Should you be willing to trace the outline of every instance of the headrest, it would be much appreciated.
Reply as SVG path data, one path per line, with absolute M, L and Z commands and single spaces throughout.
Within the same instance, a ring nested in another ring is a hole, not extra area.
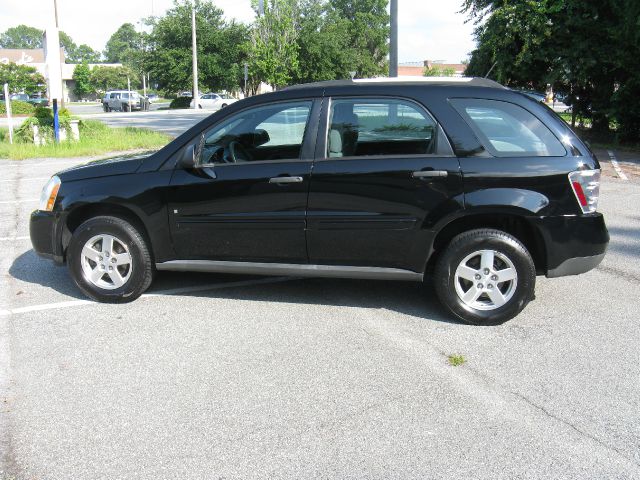
M 334 124 L 343 124 L 354 127 L 358 126 L 358 117 L 353 111 L 353 103 L 336 103 L 334 107 L 332 122 Z
M 329 153 L 329 157 L 343 157 L 343 152 L 342 137 L 339 131 L 335 129 L 331 129 L 329 136 L 329 143 L 328 147 Z

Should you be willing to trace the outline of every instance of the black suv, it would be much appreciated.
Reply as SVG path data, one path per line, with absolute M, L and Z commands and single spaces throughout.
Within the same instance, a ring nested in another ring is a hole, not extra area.
M 31 215 L 30 232 L 34 249 L 43 256 L 68 264 L 74 280 L 84 293 L 97 301 L 122 302 L 133 300 L 149 287 L 157 270 L 188 271 L 420 281 L 432 274 L 438 296 L 449 311 L 469 324 L 498 324 L 515 316 L 533 299 L 536 274 L 554 277 L 583 273 L 597 266 L 603 258 L 609 238 L 602 214 L 596 212 L 600 177 L 599 162 L 581 140 L 548 107 L 486 79 L 400 81 L 385 79 L 326 82 L 297 86 L 240 101 L 203 120 L 155 154 L 99 161 L 60 172 L 44 187 L 40 208 Z

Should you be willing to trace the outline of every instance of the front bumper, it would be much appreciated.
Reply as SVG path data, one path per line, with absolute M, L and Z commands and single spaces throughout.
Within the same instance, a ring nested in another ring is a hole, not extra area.
M 599 213 L 594 214 L 546 217 L 534 219 L 534 224 L 544 241 L 546 256 L 546 276 L 550 278 L 584 273 L 596 267 L 603 260 L 609 241 L 609 235 L 605 223 L 603 215 Z
M 29 226 L 31 243 L 35 252 L 42 257 L 54 260 L 58 264 L 64 263 L 64 257 L 61 246 L 60 235 L 57 228 L 58 224 L 56 217 L 53 213 L 36 210 L 31 213 Z

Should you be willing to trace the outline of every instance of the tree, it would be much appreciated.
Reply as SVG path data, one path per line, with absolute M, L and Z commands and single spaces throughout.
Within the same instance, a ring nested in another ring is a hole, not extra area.
M 85 44 L 81 44 L 74 50 L 72 60 L 68 63 L 98 63 L 101 61 L 101 57 L 100 53 L 94 50 L 89 46 Z
M 107 63 L 115 63 L 130 64 L 133 58 L 140 49 L 141 45 L 141 35 L 135 29 L 134 25 L 130 23 L 124 23 L 112 34 L 105 47 L 104 56 Z
M 22 24 L 8 29 L 0 35 L 0 48 L 13 49 L 29 49 L 42 48 L 43 35 L 43 31 L 39 29 Z
M 370 77 L 388 74 L 387 56 L 389 52 L 388 42 L 390 31 L 390 18 L 387 12 L 388 0 L 329 0 L 328 14 L 331 21 L 346 21 L 348 26 L 345 33 L 348 47 L 347 54 L 350 70 L 356 71 L 358 77 Z
M 39 29 L 25 25 L 18 25 L 20 26 L 10 28 L 0 35 L 0 48 L 23 49 L 36 49 L 43 48 L 43 31 Z M 66 63 L 81 63 L 83 62 L 96 63 L 100 60 L 100 54 L 85 44 L 77 46 L 71 37 L 63 31 L 59 31 L 60 46 L 64 49 Z
M 349 21 L 334 14 L 328 15 L 329 3 L 325 0 L 303 0 L 300 4 L 299 31 L 298 39 L 299 55 L 299 67 L 297 72 L 293 72 L 293 82 L 298 83 L 303 83 L 327 80 L 350 78 L 350 72 L 354 67 L 349 60 L 353 57 L 350 53 L 349 35 L 350 25 Z
M 639 9 L 637 0 L 602 0 L 598 2 L 586 2 L 582 0 L 555 0 L 508 2 L 501 0 L 465 0 L 463 8 L 476 23 L 475 35 L 479 46 L 472 54 L 467 73 L 471 75 L 484 75 L 492 68 L 491 77 L 506 85 L 542 89 L 549 83 L 557 90 L 568 94 L 573 107 L 574 123 L 577 115 L 591 118 L 593 132 L 607 132 L 614 118 L 620 122 L 619 134 L 627 138 L 633 131 L 637 136 L 640 123 L 640 98 L 637 94 L 640 74 L 637 61 L 640 45 L 638 34 Z
M 451 67 L 442 67 L 436 64 L 435 64 L 430 67 L 425 67 L 423 72 L 424 76 L 429 77 L 450 77 L 455 75 L 455 69 Z
M 248 28 L 241 24 L 224 21 L 222 10 L 214 6 L 210 0 L 196 0 L 196 24 L 198 44 L 198 60 L 199 82 L 202 89 L 209 90 L 217 89 L 235 90 L 241 85 L 243 74 L 243 65 L 247 57 L 246 40 L 249 36 Z M 152 30 L 144 43 L 148 50 L 143 61 L 144 67 L 158 83 L 161 90 L 170 93 L 190 88 L 192 84 L 191 13 L 191 0 L 182 0 L 174 2 L 174 7 L 168 11 L 164 17 L 159 18 L 155 17 L 147 21 Z
M 289 84 L 298 70 L 298 45 L 297 2 L 293 0 L 269 0 L 264 3 L 264 14 L 257 18 L 252 31 L 251 42 L 251 55 L 252 59 L 251 70 L 261 79 L 275 88 L 282 87 Z
M 73 80 L 75 81 L 75 85 L 74 92 L 77 97 L 81 98 L 87 95 L 94 93 L 95 89 L 91 81 L 91 70 L 86 63 L 83 63 L 76 65 L 73 75 Z
M 8 83 L 12 93 L 23 92 L 29 94 L 34 94 L 40 92 L 45 89 L 46 82 L 43 76 L 37 72 L 36 68 L 25 65 L 19 65 L 15 63 L 9 63 L 7 64 L 0 64 L 0 84 Z
M 90 80 L 94 91 L 98 93 L 103 93 L 109 90 L 124 89 L 128 89 L 128 79 L 130 80 L 132 89 L 136 89 L 140 87 L 140 82 L 137 76 L 127 67 L 95 66 L 91 71 Z

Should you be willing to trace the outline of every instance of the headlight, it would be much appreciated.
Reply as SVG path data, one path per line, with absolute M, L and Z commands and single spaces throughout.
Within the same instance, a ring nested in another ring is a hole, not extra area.
M 40 199 L 39 206 L 39 210 L 44 211 L 52 211 L 54 206 L 61 183 L 60 179 L 56 176 L 53 176 L 47 183 L 43 188 Z

